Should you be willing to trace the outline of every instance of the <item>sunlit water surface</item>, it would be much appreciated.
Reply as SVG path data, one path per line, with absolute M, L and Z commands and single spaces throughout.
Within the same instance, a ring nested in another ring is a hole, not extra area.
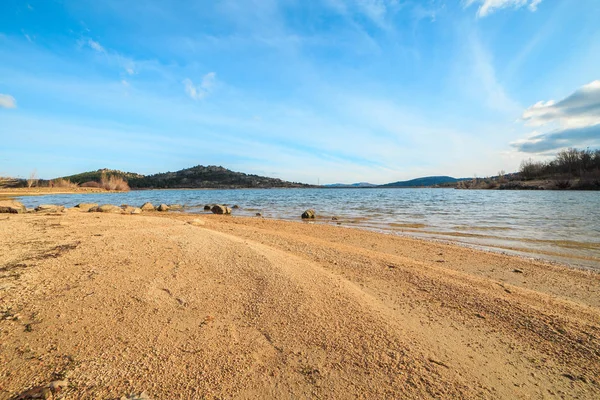
M 243 216 L 255 216 L 259 211 L 264 217 L 300 221 L 300 216 L 305 209 L 313 208 L 318 216 L 316 222 L 343 226 L 351 226 L 400 234 L 453 241 L 497 251 L 514 253 L 566 263 L 577 266 L 600 269 L 600 192 L 564 191 L 505 191 L 438 189 L 250 189 L 228 190 L 167 190 L 133 191 L 125 193 L 105 193 L 29 196 L 19 198 L 28 208 L 42 204 L 57 204 L 71 207 L 81 202 L 118 205 L 125 204 L 139 206 L 146 202 L 184 205 L 184 212 L 203 213 L 203 205 L 216 203 L 240 206 L 232 214 Z

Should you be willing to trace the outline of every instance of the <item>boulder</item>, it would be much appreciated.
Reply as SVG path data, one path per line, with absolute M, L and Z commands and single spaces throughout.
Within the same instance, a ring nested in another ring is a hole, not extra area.
M 171 211 L 178 210 L 182 210 L 183 208 L 183 206 L 179 204 L 172 204 L 168 206 Z
M 35 209 L 36 212 L 53 212 L 51 213 L 57 212 L 61 212 L 64 210 L 64 206 L 55 205 L 47 204 L 38 205 Z
M 142 211 L 154 211 L 155 209 L 155 207 L 150 202 L 146 202 L 140 207 Z
M 156 209 L 158 211 L 164 212 L 169 211 L 170 207 L 165 204 L 163 204 L 159 205 Z
M 91 208 L 96 207 L 99 205 L 97 203 L 81 203 L 75 206 L 75 207 L 87 212 L 87 210 L 88 212 Z
M 92 208 L 88 211 L 93 212 L 114 213 L 121 213 L 123 212 L 122 208 L 114 205 L 107 204 Z
M 128 214 L 130 214 L 137 208 L 129 205 L 124 204 L 120 206 L 124 212 Z
M 257 212 L 256 215 L 258 217 L 262 217 L 262 214 L 259 212 Z
M 316 215 L 314 210 L 310 209 L 307 210 L 302 213 L 301 218 L 303 219 L 314 219 Z
M 3 200 L 1 201 L 0 202 L 0 213 L 25 213 L 26 211 L 26 207 L 21 203 L 17 201 L 11 200 Z
M 129 213 L 134 214 L 140 214 L 142 213 L 142 209 L 137 207 L 130 211 L 132 212 Z
M 231 214 L 231 210 L 229 207 L 222 205 L 214 205 L 211 209 L 211 211 L 215 214 Z
M 239 209 L 240 208 L 239 205 L 236 204 L 235 206 L 234 204 L 232 208 L 235 209 Z
M 209 211 L 211 210 L 211 206 L 209 205 L 205 205 L 204 208 L 205 211 Z

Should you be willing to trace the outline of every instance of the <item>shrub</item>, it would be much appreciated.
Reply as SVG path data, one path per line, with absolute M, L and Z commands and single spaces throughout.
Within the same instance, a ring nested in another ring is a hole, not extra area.
M 99 187 L 103 188 L 106 190 L 126 191 L 130 190 L 128 183 L 121 177 L 113 175 L 107 177 L 105 173 L 102 173 L 100 181 Z
M 58 178 L 60 179 L 52 180 L 48 183 L 50 187 L 65 188 L 77 188 L 79 184 L 71 182 L 70 180 L 66 179 Z

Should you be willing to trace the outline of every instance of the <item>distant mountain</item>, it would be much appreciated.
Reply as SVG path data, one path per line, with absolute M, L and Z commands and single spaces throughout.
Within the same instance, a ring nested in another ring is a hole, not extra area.
M 459 179 L 448 176 L 431 176 L 429 177 L 423 177 L 405 181 L 401 181 L 380 185 L 380 187 L 419 187 L 432 186 L 450 183 L 454 183 L 465 179 Z
M 288 188 L 311 187 L 310 185 L 294 182 L 290 182 L 275 178 L 272 178 L 232 171 L 220 166 L 205 166 L 199 165 L 194 167 L 172 172 L 160 173 L 152 175 L 132 178 L 128 180 L 129 185 L 132 189 L 177 188 L 218 188 L 222 189 L 237 188 L 268 188 L 281 187 Z
M 358 182 L 360 183 L 346 184 L 339 183 L 323 185 L 324 187 L 337 188 L 350 188 L 354 187 L 355 188 L 372 187 L 376 187 L 379 185 L 369 183 L 367 182 Z

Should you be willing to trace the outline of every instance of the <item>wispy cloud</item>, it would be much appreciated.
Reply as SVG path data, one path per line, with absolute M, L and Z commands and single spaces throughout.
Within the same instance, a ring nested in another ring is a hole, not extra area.
M 0 94 L 0 108 L 9 108 L 9 109 L 17 107 L 15 98 L 13 96 L 5 94 Z
M 216 80 L 216 72 L 210 72 L 203 76 L 201 83 L 199 85 L 195 85 L 191 79 L 187 78 L 183 81 L 185 87 L 185 91 L 192 99 L 196 100 L 200 100 L 205 98 L 209 95 L 213 88 L 215 84 Z
M 327 3 L 330 7 L 340 14 L 348 18 L 354 15 L 362 16 L 372 23 L 383 29 L 390 29 L 389 18 L 397 11 L 406 5 L 406 3 L 395 0 L 328 0 Z
M 469 78 L 470 84 L 477 88 L 477 91 L 483 94 L 485 102 L 489 109 L 500 111 L 510 114 L 518 113 L 521 108 L 509 95 L 500 81 L 498 80 L 492 55 L 484 45 L 476 34 L 472 33 L 469 39 L 471 60 L 469 61 L 471 71 Z
M 600 79 L 583 86 L 565 98 L 557 102 L 553 100 L 538 102 L 525 110 L 521 118 L 527 125 L 539 127 L 548 126 L 555 129 L 545 133 L 535 133 L 529 137 L 510 144 L 521 152 L 538 153 L 569 147 L 582 146 L 600 146 Z
M 538 6 L 543 0 L 465 0 L 465 7 L 469 7 L 475 4 L 480 4 L 477 12 L 477 16 L 482 18 L 487 16 L 502 8 L 511 8 L 518 9 L 526 6 L 530 11 L 535 12 Z
M 86 43 L 90 48 L 96 51 L 101 53 L 105 53 L 105 50 L 103 46 L 98 42 L 91 39 L 88 39 Z

